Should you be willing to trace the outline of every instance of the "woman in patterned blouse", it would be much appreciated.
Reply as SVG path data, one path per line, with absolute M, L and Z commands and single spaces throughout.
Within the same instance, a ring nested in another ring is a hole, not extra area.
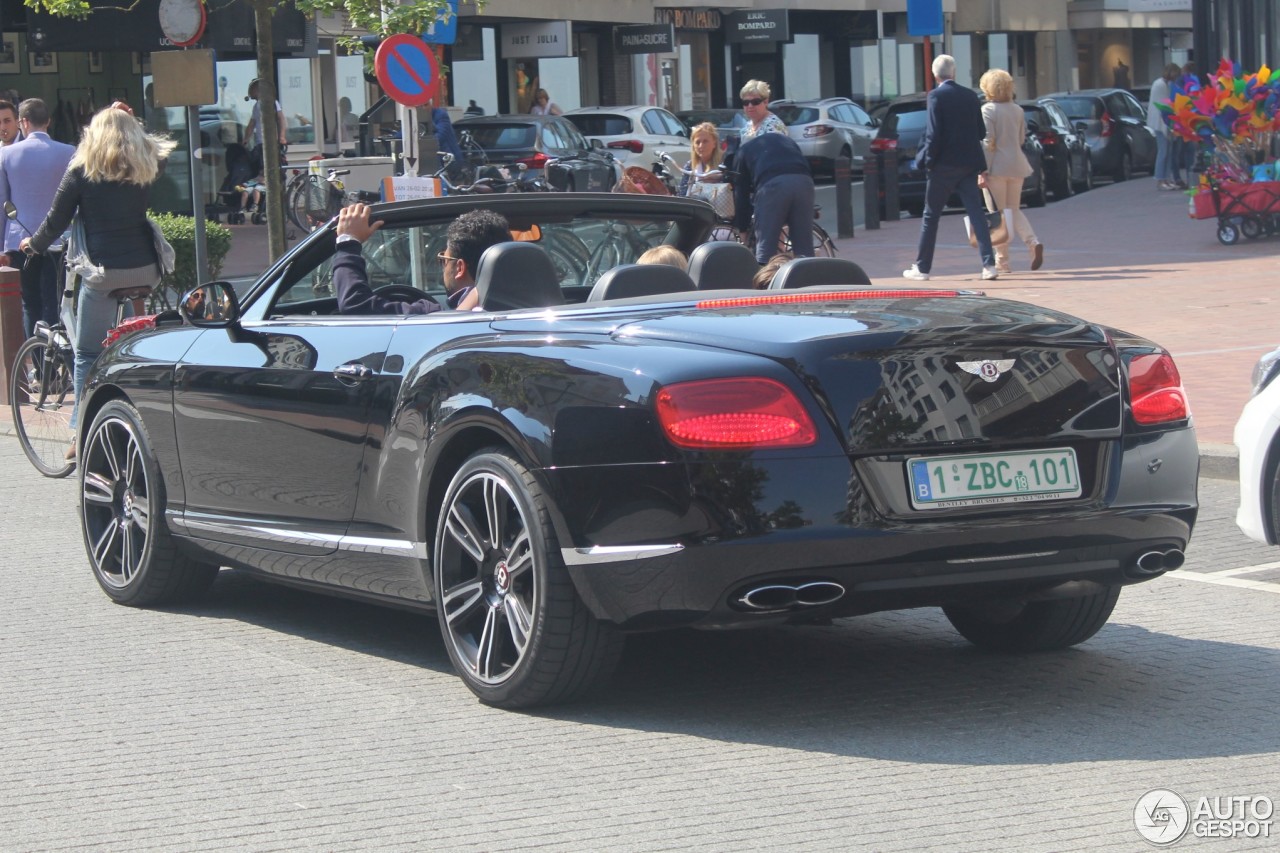
M 745 117 L 751 122 L 740 130 L 740 140 L 744 143 L 764 133 L 773 132 L 786 134 L 787 130 L 784 122 L 768 109 L 771 90 L 767 83 L 757 80 L 750 80 L 743 87 L 740 92 Z

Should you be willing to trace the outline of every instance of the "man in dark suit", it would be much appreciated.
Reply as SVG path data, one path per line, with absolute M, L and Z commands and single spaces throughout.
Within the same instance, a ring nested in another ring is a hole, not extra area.
M 955 83 L 955 59 L 943 53 L 933 61 L 932 71 L 939 84 L 927 97 L 927 126 L 917 157 L 918 165 L 926 170 L 927 177 L 924 212 L 916 263 L 902 273 L 904 277 L 913 280 L 929 280 L 941 213 L 952 193 L 958 194 L 969 216 L 981 252 L 983 280 L 997 279 L 996 262 L 979 185 L 979 177 L 985 174 L 987 167 L 982 145 L 986 130 L 976 92 Z
M 60 258 L 48 255 L 25 256 L 20 250 L 22 239 L 31 235 L 26 228 L 37 229 L 48 214 L 60 183 L 75 152 L 75 147 L 51 139 L 47 132 L 52 118 L 43 100 L 32 98 L 23 101 L 18 107 L 18 124 L 26 138 L 0 149 L 0 203 L 11 200 L 17 208 L 20 221 L 10 220 L 0 224 L 6 229 L 0 265 L 9 264 L 20 268 L 24 331 L 29 338 L 37 321 L 43 320 L 51 325 L 57 321 L 60 296 L 57 280 Z

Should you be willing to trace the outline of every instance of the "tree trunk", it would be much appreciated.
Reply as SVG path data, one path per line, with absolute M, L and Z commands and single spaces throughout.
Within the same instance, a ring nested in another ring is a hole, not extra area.
M 267 0 L 252 0 L 255 18 L 257 67 L 259 82 L 259 123 L 263 140 L 263 166 L 266 183 L 266 204 L 268 235 L 269 261 L 273 262 L 284 253 L 286 246 L 284 226 L 284 206 L 279 137 L 281 132 L 275 106 L 277 99 L 273 50 L 272 21 L 273 5 Z

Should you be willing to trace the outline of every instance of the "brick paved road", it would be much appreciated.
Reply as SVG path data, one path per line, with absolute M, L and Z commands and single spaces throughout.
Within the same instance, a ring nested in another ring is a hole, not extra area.
M 1077 650 L 1028 658 L 981 655 L 957 638 L 937 611 L 880 614 L 820 627 L 714 634 L 688 632 L 635 638 L 612 691 L 593 704 L 528 714 L 494 711 L 476 703 L 453 676 L 432 619 L 282 589 L 224 571 L 205 605 L 172 611 L 135 611 L 108 603 L 88 574 L 73 513 L 76 482 L 40 480 L 10 438 L 0 438 L 0 493 L 9 515 L 0 537 L 0 564 L 8 594 L 0 605 L 0 715 L 5 731 L 0 776 L 1 850 L 422 850 L 605 849 L 1146 850 L 1131 823 L 1134 804 L 1149 788 L 1168 787 L 1187 797 L 1265 794 L 1280 800 L 1280 570 L 1220 573 L 1280 560 L 1280 550 L 1253 547 L 1233 530 L 1234 485 L 1204 480 L 1205 520 L 1184 572 L 1125 592 L 1112 624 Z M 1243 841 L 1186 841 L 1178 846 L 1217 851 L 1249 849 Z

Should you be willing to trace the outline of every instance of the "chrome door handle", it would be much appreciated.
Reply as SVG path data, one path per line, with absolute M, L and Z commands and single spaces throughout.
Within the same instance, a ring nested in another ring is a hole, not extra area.
M 373 377 L 374 373 L 369 367 L 359 362 L 353 362 L 338 366 L 333 371 L 338 380 L 346 384 L 352 384 L 364 381 Z

